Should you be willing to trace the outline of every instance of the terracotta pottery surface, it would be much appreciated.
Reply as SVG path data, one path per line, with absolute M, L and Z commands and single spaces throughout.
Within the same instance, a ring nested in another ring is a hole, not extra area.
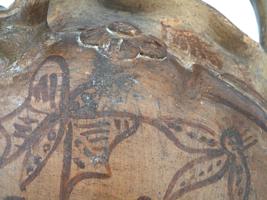
M 218 12 L 203 2 L 196 0 L 170 0 L 166 1 L 154 0 L 79 0 L 18 0 L 8 9 L 0 12 L 0 199 L 5 200 L 179 200 L 265 200 L 267 187 L 267 56 L 265 52 L 264 31 L 262 35 L 262 48 L 239 30 Z M 264 10 L 259 12 L 259 25 L 264 27 Z M 256 12 L 258 8 L 261 2 L 253 1 Z

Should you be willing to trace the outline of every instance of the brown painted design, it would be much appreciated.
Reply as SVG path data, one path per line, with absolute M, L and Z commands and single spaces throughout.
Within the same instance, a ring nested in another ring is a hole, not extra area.
M 151 198 L 146 196 L 141 196 L 136 200 L 151 200 Z
M 84 179 L 109 179 L 112 175 L 112 168 L 109 164 L 109 159 L 116 146 L 136 133 L 141 125 L 147 125 L 155 128 L 176 146 L 178 150 L 198 156 L 179 168 L 171 179 L 164 196 L 163 200 L 175 200 L 192 191 L 212 184 L 227 176 L 229 199 L 248 200 L 251 184 L 249 167 L 244 152 L 257 142 L 252 136 L 244 136 L 238 129 L 229 127 L 222 128 L 219 133 L 200 123 L 180 118 L 153 118 L 124 111 L 117 111 L 112 109 L 104 110 L 99 109 L 98 101 L 102 95 L 107 93 L 105 84 L 101 81 L 104 77 L 108 83 L 115 81 L 107 79 L 113 75 L 110 69 L 111 63 L 104 63 L 105 58 L 98 54 L 99 64 L 88 80 L 70 91 L 70 80 L 68 64 L 62 56 L 52 55 L 44 60 L 33 75 L 29 87 L 28 96 L 23 104 L 9 114 L 0 119 L 0 127 L 1 139 L 5 139 L 5 148 L 0 157 L 0 168 L 4 167 L 24 154 L 23 165 L 20 181 L 20 190 L 26 190 L 28 185 L 38 176 L 52 154 L 61 142 L 63 142 L 63 158 L 60 185 L 60 200 L 68 200 L 75 186 Z M 159 59 L 167 55 L 166 47 L 156 38 L 148 37 L 142 41 L 142 46 L 137 43 L 135 47 L 142 56 Z M 97 45 L 108 38 L 106 31 L 102 28 L 87 30 L 84 39 L 81 34 L 81 40 L 88 45 Z M 117 29 L 110 25 L 110 29 L 131 38 L 128 42 L 133 44 L 134 40 L 132 36 L 140 33 L 133 27 L 120 25 Z M 106 170 L 100 172 L 89 170 L 91 165 L 96 167 L 101 166 Z M 210 94 L 218 98 L 219 94 L 211 89 Z M 118 77 L 121 83 L 124 79 L 125 73 Z M 152 199 L 146 196 L 141 196 L 137 199 Z M 51 62 L 56 65 L 51 67 Z M 93 38 L 100 37 L 100 39 Z
M 211 45 L 204 41 L 196 34 L 190 31 L 184 30 L 182 30 L 178 28 L 174 28 L 172 23 L 171 23 L 166 20 L 162 22 L 162 32 L 164 40 L 164 41 L 168 41 L 168 43 L 172 45 L 175 48 L 177 48 L 191 57 L 195 58 L 197 63 L 204 64 L 206 63 L 216 68 L 217 68 L 221 69 L 223 66 L 223 62 L 219 55 L 214 51 Z

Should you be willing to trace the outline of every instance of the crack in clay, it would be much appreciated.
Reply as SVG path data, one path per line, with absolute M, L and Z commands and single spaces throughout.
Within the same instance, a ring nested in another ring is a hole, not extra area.
M 100 47 L 96 45 L 92 45 L 84 44 L 81 40 L 81 32 L 80 32 L 76 40 L 79 46 L 86 48 L 93 49 L 97 51 L 98 53 L 107 58 L 109 58 L 108 53 L 106 54 L 102 52 L 107 52 L 111 45 L 111 44 L 110 40 L 109 42 L 102 45 L 102 47 Z M 132 58 L 124 59 L 119 59 L 122 61 L 126 62 L 130 62 L 137 59 L 155 60 L 159 61 L 163 61 L 167 59 L 167 56 L 166 56 L 162 58 L 156 58 L 148 56 L 142 55 L 139 52 L 138 54 L 135 58 L 131 59 Z M 123 44 L 123 39 L 120 39 L 118 43 L 119 49 L 120 49 L 122 42 Z

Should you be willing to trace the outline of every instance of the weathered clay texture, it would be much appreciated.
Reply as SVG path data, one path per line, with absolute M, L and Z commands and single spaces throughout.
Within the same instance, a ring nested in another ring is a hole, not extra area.
M 97 1 L 45 0 L 41 1 L 26 0 L 16 2 L 10 10 L 0 11 L 0 89 L 0 199 L 9 200 L 48 200 L 85 200 L 89 199 L 102 200 L 188 200 L 192 199 L 207 200 L 267 200 L 267 154 L 267 92 L 267 71 L 264 67 L 267 63 L 267 56 L 261 48 L 218 13 L 203 3 L 193 0 L 170 0 L 165 2 L 157 0 L 136 1 L 106 0 Z

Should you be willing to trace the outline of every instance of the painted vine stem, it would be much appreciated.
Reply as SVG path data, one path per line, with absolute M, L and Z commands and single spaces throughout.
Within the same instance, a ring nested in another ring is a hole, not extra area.
M 155 119 L 126 112 L 112 110 L 106 111 L 98 111 L 95 99 L 97 94 L 90 92 L 94 85 L 89 81 L 80 85 L 70 92 L 70 80 L 68 64 L 62 56 L 52 55 L 43 61 L 32 77 L 29 88 L 28 96 L 23 104 L 12 112 L 0 119 L 0 131 L 7 145 L 0 158 L 0 168 L 3 168 L 21 156 L 26 152 L 23 163 L 23 169 L 20 181 L 20 188 L 22 192 L 37 177 L 62 140 L 64 144 L 64 154 L 60 186 L 60 200 L 68 200 L 76 184 L 85 179 L 109 179 L 112 175 L 112 169 L 109 165 L 109 157 L 116 146 L 137 132 L 140 125 L 146 124 L 155 128 L 163 134 L 179 149 L 190 154 L 200 155 L 178 169 L 170 181 L 163 199 L 168 200 L 178 199 L 187 193 L 214 183 L 226 176 L 228 177 L 228 195 L 230 200 L 248 200 L 251 184 L 249 167 L 244 152 L 257 142 L 252 136 L 247 136 L 232 128 L 227 128 L 217 133 L 204 125 L 179 118 L 166 118 Z M 89 164 L 100 164 L 106 167 L 106 173 L 93 172 L 85 170 Z M 44 65 L 49 61 L 57 64 L 57 68 L 50 69 L 48 65 Z M 186 126 L 196 128 L 198 132 L 185 132 Z M 197 170 L 201 169 L 198 175 L 193 176 L 188 180 L 189 174 Z M 74 175 L 72 171 L 74 165 L 78 167 L 80 171 Z M 200 144 L 204 148 L 194 148 Z M 5 127 L 13 127 L 8 129 Z

